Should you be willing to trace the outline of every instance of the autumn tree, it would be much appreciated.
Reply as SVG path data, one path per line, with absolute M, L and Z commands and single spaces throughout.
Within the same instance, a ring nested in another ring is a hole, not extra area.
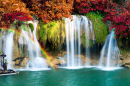
M 58 20 L 62 18 L 63 17 L 69 17 L 71 15 L 73 7 L 73 0 L 21 0 L 28 5 L 25 6 L 28 6 L 26 7 L 30 9 L 30 11 L 32 11 L 38 18 L 42 19 L 45 23 L 47 23 L 52 20 Z
M 9 27 L 11 24 L 12 23 L 16 20 L 25 21 L 32 20 L 32 18 L 29 11 L 26 7 L 26 5 L 22 2 L 18 0 L 0 0 L 0 27 Z
M 102 13 L 105 14 L 105 18 L 103 18 L 103 21 L 106 22 L 107 20 L 111 21 L 111 29 L 110 27 L 111 31 L 113 28 L 117 28 L 113 30 L 115 30 L 115 32 L 116 36 L 114 37 L 121 38 L 128 38 L 130 34 L 130 13 L 128 9 L 129 9 L 129 8 L 128 4 L 129 5 L 128 3 L 125 10 L 125 8 L 122 4 L 118 3 L 113 3 L 116 1 L 114 0 L 75 0 L 74 5 L 74 11 L 80 14 L 87 14 L 89 12 L 93 12 L 91 11 L 97 12 L 97 11 L 101 13 L 102 15 Z
M 130 13 L 130 0 L 126 1 L 128 0 L 126 0 L 124 4 L 124 6 Z

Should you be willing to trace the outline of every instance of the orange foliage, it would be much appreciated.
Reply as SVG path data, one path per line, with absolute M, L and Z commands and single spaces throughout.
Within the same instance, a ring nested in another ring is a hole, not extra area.
M 73 7 L 73 1 L 75 0 L 22 0 L 23 2 L 27 4 L 27 6 L 30 10 L 31 11 L 39 18 L 41 18 L 45 23 L 49 23 L 48 22 L 55 19 L 56 20 L 61 19 L 63 17 L 69 17 L 71 15 Z
M 25 4 L 22 2 L 18 0 L 0 0 L 0 27 L 8 27 L 15 19 L 19 19 L 19 15 L 20 17 L 23 16 L 24 16 L 29 19 L 30 17 L 31 19 L 31 16 L 28 9 L 27 9 Z M 14 15 L 15 18 L 13 18 Z

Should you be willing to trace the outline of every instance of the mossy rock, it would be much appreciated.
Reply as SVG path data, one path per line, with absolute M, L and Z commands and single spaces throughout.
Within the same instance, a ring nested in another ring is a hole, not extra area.
M 47 39 L 51 44 L 52 42 L 53 47 L 51 48 L 55 48 L 54 47 L 58 49 L 58 47 L 59 45 L 57 44 L 61 43 L 61 45 L 64 41 L 65 35 L 65 29 L 64 31 L 65 27 L 64 29 L 65 25 L 65 22 L 63 20 L 59 20 L 55 21 L 50 21 L 52 22 L 45 24 L 44 22 L 40 29 L 40 41 L 45 43 L 44 44 L 45 46 Z
M 89 12 L 91 13 L 85 14 L 87 18 L 88 18 L 92 21 L 94 29 L 96 40 L 97 43 L 103 44 L 104 43 L 106 38 L 108 34 L 108 26 L 104 21 L 103 23 L 102 18 L 100 14 L 92 12 Z
M 84 47 L 91 47 L 93 45 L 93 41 L 92 40 L 88 38 L 86 40 L 86 35 L 85 32 L 82 36 L 81 34 L 81 43 L 83 46 Z

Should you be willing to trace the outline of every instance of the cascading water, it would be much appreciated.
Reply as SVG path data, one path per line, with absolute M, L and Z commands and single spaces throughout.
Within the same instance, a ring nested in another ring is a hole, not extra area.
M 5 31 L 1 31 L 0 35 L 2 35 L 2 37 L 0 39 L 0 53 L 3 53 L 5 49 L 5 47 L 3 49 L 4 44 L 5 45 L 5 41 L 6 35 L 5 34 L 6 32 Z M 2 68 L 2 66 L 1 66 L 3 62 L 2 63 L 2 58 L 0 58 L 0 68 Z
M 112 31 L 108 36 L 106 40 L 101 53 L 99 65 L 100 67 L 104 67 L 108 69 L 112 67 L 118 67 L 119 65 L 119 61 L 118 63 L 120 55 L 120 54 L 117 44 L 116 39 L 112 36 L 114 36 L 114 31 Z
M 35 56 L 33 52 L 34 48 L 33 50 L 34 46 L 32 42 L 32 41 L 29 40 L 33 38 L 32 35 L 30 28 L 29 31 L 25 31 L 22 29 L 21 35 L 22 34 L 19 39 L 19 45 L 20 43 L 19 47 L 21 48 L 20 52 L 21 54 L 24 53 L 23 50 L 23 45 L 26 44 L 28 46 L 29 58 L 35 58 L 33 57 Z M 24 34 L 25 37 L 23 37 Z
M 90 66 L 90 47 L 89 49 L 90 43 L 89 44 L 90 40 L 89 42 L 90 38 L 92 38 L 92 22 L 89 20 L 84 16 L 82 16 L 82 19 L 81 24 L 84 25 L 85 30 L 86 42 L 85 40 L 86 44 L 86 64 L 84 65 L 89 66 Z
M 13 40 L 14 32 L 8 32 L 8 34 L 7 34 L 5 42 L 4 41 L 3 51 L 6 55 L 6 58 L 4 58 L 8 60 L 7 61 L 8 66 L 7 64 L 8 69 L 12 68 L 12 58 L 13 44 Z
M 67 50 L 67 67 L 73 67 L 82 66 L 81 55 L 81 36 L 83 32 L 87 35 L 85 35 L 86 37 L 86 57 L 89 58 L 90 58 L 89 43 L 89 42 L 90 37 L 88 36 L 92 34 L 90 32 L 92 31 L 89 29 L 92 29 L 92 23 L 84 16 L 79 16 L 73 15 L 72 18 L 73 16 L 73 20 L 72 20 L 68 18 L 65 19 L 66 36 L 66 42 L 67 46 L 66 44 Z M 85 61 L 87 62 L 86 65 L 88 66 L 90 62 L 88 61 L 90 60 Z
M 80 24 L 79 20 L 80 22 L 79 18 L 78 18 L 75 16 L 73 16 L 73 21 L 70 20 L 72 19 L 67 18 L 65 19 L 65 23 L 66 27 L 65 25 L 66 29 L 66 36 L 67 50 L 67 66 L 70 67 L 80 66 L 80 38 L 75 37 L 77 36 L 77 32 L 79 36 L 80 34 L 80 27 L 79 29 L 80 25 Z M 76 59 L 75 55 L 78 55 L 79 57 L 78 61 L 76 61 Z M 75 25 L 77 25 L 77 29 L 76 26 Z M 78 49 L 78 54 L 77 52 Z M 78 48 L 77 45 L 78 44 Z M 78 24 L 75 24 L 76 23 Z M 78 43 L 77 42 L 78 40 Z
M 40 47 L 39 46 L 36 36 L 36 32 L 37 22 L 33 21 L 35 22 L 32 22 L 34 26 L 34 28 L 33 35 L 30 29 L 28 27 L 27 30 L 29 31 L 24 31 L 24 29 L 22 29 L 20 38 L 19 39 L 19 46 L 20 54 L 21 56 L 19 57 L 24 57 L 24 52 L 25 54 L 24 48 L 25 44 L 27 48 L 28 48 L 26 52 L 29 55 L 25 56 L 29 58 L 29 62 L 27 63 L 26 68 L 47 68 L 46 62 L 44 58 L 40 57 L 41 55 Z M 14 50 L 13 46 L 14 38 L 13 40 L 14 32 L 10 31 L 11 32 L 5 32 L 4 30 L 4 33 L 2 37 L 1 36 L 0 45 L 1 51 L 6 54 L 6 57 L 8 65 L 7 64 L 8 69 L 12 68 L 12 60 L 13 48 Z M 24 28 L 26 27 L 21 27 Z M 33 41 L 34 38 L 34 43 Z M 1 65 L 1 61 L 0 63 Z M 8 34 L 5 34 L 6 33 Z
M 36 35 L 36 30 L 38 22 L 35 21 L 33 25 L 34 25 L 34 31 L 33 32 L 34 40 L 36 47 L 36 57 L 42 56 L 41 55 L 40 48 Z
M 36 28 L 38 23 L 37 21 L 32 22 L 33 26 L 34 26 L 33 37 L 34 38 L 34 43 L 31 43 L 30 44 L 28 43 L 29 48 L 28 48 L 30 52 L 30 59 L 29 62 L 27 64 L 26 68 L 30 68 L 31 67 L 31 68 L 47 68 L 47 66 L 44 58 L 40 57 L 41 55 L 40 47 L 36 37 Z M 35 47 L 35 52 L 37 53 L 34 56 L 33 51 L 30 51 L 30 50 L 32 50 L 32 46 Z M 29 40 L 30 41 L 30 40 Z M 30 46 L 31 45 L 31 46 Z

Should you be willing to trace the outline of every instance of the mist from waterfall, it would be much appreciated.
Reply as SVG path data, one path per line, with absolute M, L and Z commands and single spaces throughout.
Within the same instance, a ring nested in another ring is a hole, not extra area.
M 85 66 L 89 66 L 90 63 L 89 58 L 90 60 L 90 56 L 89 41 L 90 37 L 88 37 L 92 34 L 90 32 L 92 31 L 89 29 L 92 29 L 92 23 L 85 17 L 87 16 L 79 16 L 73 15 L 72 17 L 73 19 L 71 20 L 70 18 L 66 18 L 65 20 L 66 36 L 66 40 L 67 56 L 67 67 L 78 67 L 83 66 L 81 56 L 81 36 L 83 32 L 85 33 L 86 43 L 85 42 L 86 46 L 86 53 L 85 51 L 86 55 L 85 53 L 87 59 L 86 60 Z
M 111 32 L 108 36 L 102 49 L 101 55 L 100 58 L 99 67 L 104 67 L 108 69 L 114 67 L 119 67 L 119 62 L 120 54 L 117 44 L 116 39 L 114 37 L 114 31 L 111 31 Z

